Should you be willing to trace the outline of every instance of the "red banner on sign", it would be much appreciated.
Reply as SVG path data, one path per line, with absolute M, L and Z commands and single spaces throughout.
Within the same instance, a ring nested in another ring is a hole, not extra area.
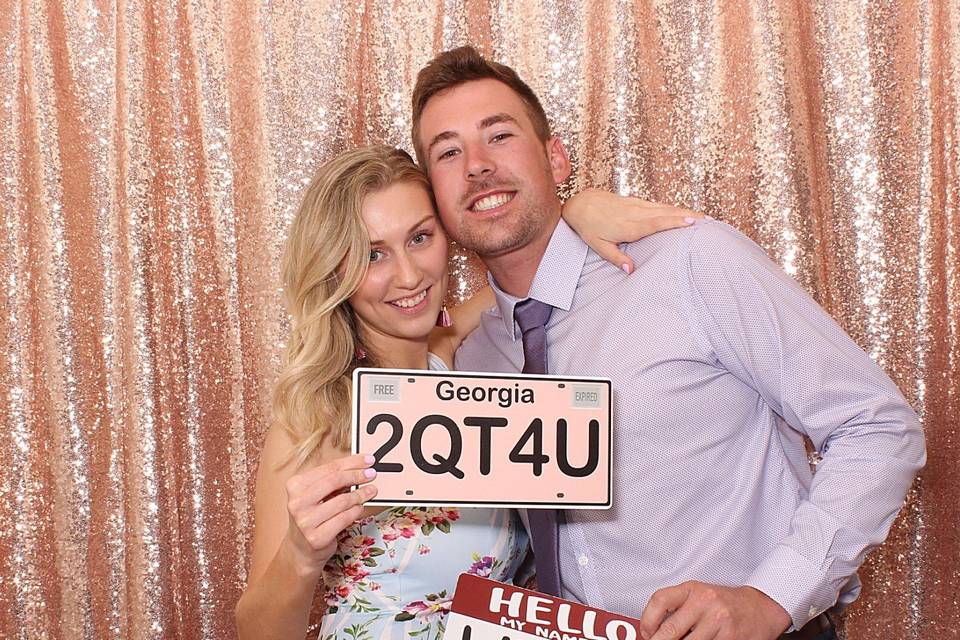
M 552 640 L 636 640 L 640 638 L 639 621 L 633 618 L 469 574 L 461 574 L 443 638 L 447 640 L 525 640 L 533 638 L 546 638 Z

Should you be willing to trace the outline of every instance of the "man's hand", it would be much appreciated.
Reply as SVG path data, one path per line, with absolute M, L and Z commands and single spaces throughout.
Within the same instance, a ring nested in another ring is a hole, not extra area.
M 644 640 L 763 640 L 775 640 L 789 627 L 791 620 L 788 613 L 778 604 L 764 593 L 749 586 L 733 588 L 692 581 L 688 581 L 679 585 L 658 590 L 653 594 L 640 619 L 640 630 Z

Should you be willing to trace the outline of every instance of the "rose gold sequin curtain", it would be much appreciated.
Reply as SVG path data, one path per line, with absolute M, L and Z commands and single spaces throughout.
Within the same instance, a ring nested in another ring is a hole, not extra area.
M 930 459 L 887 543 L 866 561 L 864 595 L 845 618 L 847 638 L 956 639 L 960 625 L 960 202 L 960 2 L 956 0 L 690 0 L 475 2 L 179 0 L 131 2 L 96 0 L 0 0 L 0 235 L 0 638 L 228 638 L 234 636 L 232 609 L 244 582 L 255 465 L 286 325 L 278 287 L 278 256 L 299 193 L 318 164 L 347 147 L 379 140 L 409 148 L 409 96 L 416 72 L 436 51 L 469 42 L 518 69 L 538 91 L 577 163 L 575 187 L 591 184 L 703 210 L 744 230 L 804 285 L 894 378 L 924 418 Z M 454 299 L 471 290 L 481 275 L 474 259 L 454 255 Z

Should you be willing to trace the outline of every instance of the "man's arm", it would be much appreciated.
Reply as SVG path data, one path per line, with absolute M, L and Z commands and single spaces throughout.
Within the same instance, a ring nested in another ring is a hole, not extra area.
M 793 280 L 781 271 L 756 245 L 724 225 L 706 222 L 692 234 L 685 271 L 688 282 L 690 317 L 696 334 L 706 337 L 705 349 L 713 353 L 719 364 L 757 391 L 766 403 L 791 427 L 807 435 L 822 456 L 808 494 L 793 515 L 789 534 L 755 568 L 744 586 L 765 594 L 788 613 L 796 629 L 835 603 L 839 592 L 860 565 L 866 553 L 884 540 L 915 475 L 925 462 L 923 437 L 917 417 L 891 380 Z

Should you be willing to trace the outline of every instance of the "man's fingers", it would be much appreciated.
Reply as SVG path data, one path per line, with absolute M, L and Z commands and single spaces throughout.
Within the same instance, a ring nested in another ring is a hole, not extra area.
M 648 640 L 679 640 L 682 638 L 686 638 L 688 633 L 698 624 L 702 611 L 688 598 L 684 603 L 664 620 L 661 623 L 658 629 Z
M 651 596 L 640 618 L 640 631 L 645 640 L 650 640 L 657 632 L 661 625 L 670 613 L 679 609 L 688 598 L 690 589 L 688 583 L 658 590 Z

